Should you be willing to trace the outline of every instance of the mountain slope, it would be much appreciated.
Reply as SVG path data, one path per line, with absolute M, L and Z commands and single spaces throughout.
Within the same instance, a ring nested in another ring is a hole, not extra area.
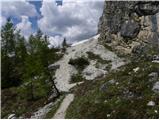
M 66 48 L 63 58 L 52 66 L 59 66 L 55 73 L 55 82 L 58 90 L 67 94 L 56 112 L 53 116 L 53 118 L 81 118 L 79 119 L 86 118 L 112 118 L 116 119 L 119 118 L 123 119 L 128 118 L 158 118 L 159 97 L 158 95 L 159 91 L 158 84 L 159 72 L 158 42 L 158 3 L 155 1 L 142 2 L 132 1 L 105 1 L 104 9 L 102 17 L 100 19 L 98 32 L 100 35 L 95 36 L 92 38 L 74 44 L 70 47 Z
M 71 47 L 67 48 L 66 53 L 61 60 L 54 64 L 59 65 L 61 65 L 60 66 L 59 70 L 58 68 L 55 74 L 56 79 L 55 80 L 57 88 L 61 91 L 69 91 L 69 89 L 76 85 L 76 83 L 72 84 L 69 84 L 70 80 L 72 74 L 76 73 L 77 71 L 72 65 L 68 64 L 68 63 L 71 58 L 74 59 L 82 56 L 86 56 L 87 58 L 87 52 L 92 52 L 95 54 L 100 55 L 101 58 L 105 60 L 110 60 L 112 64 L 112 69 L 114 69 L 124 64 L 123 59 L 121 59 L 114 54 L 114 53 L 110 51 L 105 49 L 102 45 L 98 44 L 98 39 L 97 39 L 99 35 L 96 36 L 88 40 L 87 41 L 80 44 L 75 45 Z M 93 64 L 94 64 L 95 61 L 90 61 L 90 65 L 83 71 L 87 71 L 94 72 L 91 74 L 96 74 L 95 71 L 102 71 L 104 75 L 107 71 L 106 71 L 102 68 L 95 68 Z M 92 77 L 92 75 L 89 76 L 86 76 L 86 79 Z M 93 69 L 87 69 L 91 67 L 93 67 Z M 97 77 L 98 76 L 94 75 L 93 76 Z M 94 78 L 95 77 L 91 78 L 94 79 Z

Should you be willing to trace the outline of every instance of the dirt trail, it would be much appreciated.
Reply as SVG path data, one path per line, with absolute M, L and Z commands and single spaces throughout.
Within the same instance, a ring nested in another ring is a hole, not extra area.
M 53 118 L 54 119 L 65 119 L 65 117 L 66 111 L 68 107 L 73 100 L 74 98 L 74 94 L 68 94 L 62 102 L 59 108 L 55 114 Z

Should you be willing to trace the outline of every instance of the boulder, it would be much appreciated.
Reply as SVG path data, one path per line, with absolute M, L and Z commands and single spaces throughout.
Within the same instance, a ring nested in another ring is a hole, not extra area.
M 122 25 L 121 28 L 120 33 L 123 38 L 128 38 L 132 39 L 136 37 L 138 34 L 140 30 L 140 24 L 139 23 L 134 21 L 135 20 L 127 20 L 129 21 L 125 21 Z
M 135 12 L 140 16 L 152 15 L 156 14 L 159 10 L 159 2 L 158 1 L 154 1 L 150 2 L 152 1 L 147 2 L 146 0 L 146 2 L 142 1 L 138 3 L 135 5 Z
M 54 64 L 52 64 L 47 67 L 51 70 L 54 70 L 59 69 L 60 65 Z
M 103 69 L 98 69 L 91 65 L 89 66 L 83 71 L 83 75 L 86 80 L 94 80 L 94 79 L 103 77 L 106 72 L 107 71 L 101 70 Z

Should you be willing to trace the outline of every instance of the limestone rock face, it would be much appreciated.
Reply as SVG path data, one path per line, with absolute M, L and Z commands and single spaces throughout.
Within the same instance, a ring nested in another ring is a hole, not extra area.
M 125 22 L 122 24 L 122 26 L 120 32 L 122 37 L 125 38 L 135 38 L 139 32 L 140 30 L 140 24 L 139 24 L 136 22 L 132 20 L 133 21 L 130 20 Z
M 100 33 L 99 42 L 103 44 L 106 44 L 111 47 L 116 51 L 122 51 L 121 53 L 125 54 L 129 54 L 132 53 L 132 50 L 135 46 L 140 45 L 144 45 L 148 44 L 152 46 L 158 50 L 158 40 L 159 36 L 158 35 L 158 23 L 159 2 L 157 1 L 105 1 L 103 13 L 100 19 L 98 27 L 98 33 Z

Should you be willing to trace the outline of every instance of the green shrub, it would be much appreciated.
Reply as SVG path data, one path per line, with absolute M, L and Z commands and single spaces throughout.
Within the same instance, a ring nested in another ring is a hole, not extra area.
M 88 54 L 88 58 L 92 60 L 96 60 L 101 63 L 104 64 L 110 63 L 112 61 L 110 60 L 105 60 L 100 57 L 100 55 L 95 54 L 92 52 L 88 51 L 87 54 Z
M 80 82 L 84 80 L 83 76 L 79 73 L 75 74 L 74 73 L 71 77 L 71 82 L 70 80 L 71 83 Z
M 82 71 L 85 67 L 89 65 L 89 60 L 88 62 L 87 58 L 83 57 L 81 57 L 74 59 L 69 59 L 71 60 L 67 63 L 74 66 L 79 70 Z

